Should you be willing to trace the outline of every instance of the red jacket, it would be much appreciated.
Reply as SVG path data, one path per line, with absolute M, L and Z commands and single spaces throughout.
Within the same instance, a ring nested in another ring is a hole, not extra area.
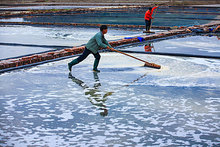
M 152 19 L 152 15 L 154 10 L 159 7 L 157 6 L 158 7 L 153 7 L 151 11 L 150 10 L 146 11 L 145 16 L 145 20 L 149 20 Z

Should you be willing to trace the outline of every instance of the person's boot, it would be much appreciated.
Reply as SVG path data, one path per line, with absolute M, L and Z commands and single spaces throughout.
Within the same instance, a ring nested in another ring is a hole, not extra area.
M 97 69 L 99 63 L 99 59 L 95 59 L 93 67 L 93 71 L 95 72 L 99 72 L 101 71 Z
M 68 64 L 68 68 L 71 73 L 71 70 L 72 66 L 78 63 L 78 61 L 79 60 L 75 59 L 73 60 L 69 63 Z

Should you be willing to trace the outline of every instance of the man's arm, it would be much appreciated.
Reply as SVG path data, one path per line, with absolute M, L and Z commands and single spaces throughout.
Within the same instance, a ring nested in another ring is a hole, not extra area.
M 104 37 L 104 43 L 111 48 L 112 48 L 112 47 Z
M 107 48 L 108 46 L 102 42 L 102 38 L 101 34 L 97 34 L 95 37 L 95 39 L 99 47 L 100 46 L 102 48 Z
M 220 25 L 218 25 L 214 30 L 213 28 L 213 32 L 218 32 L 216 31 L 220 30 Z
M 152 8 L 152 12 L 157 8 L 159 7 L 157 6 Z

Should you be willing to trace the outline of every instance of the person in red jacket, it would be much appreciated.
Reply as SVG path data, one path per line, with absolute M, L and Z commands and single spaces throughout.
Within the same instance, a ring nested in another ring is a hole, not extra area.
M 148 32 L 150 32 L 151 20 L 152 18 L 153 20 L 152 16 L 153 12 L 157 7 L 158 9 L 158 6 L 152 8 L 151 6 L 147 12 L 146 10 L 145 16 L 146 30 Z

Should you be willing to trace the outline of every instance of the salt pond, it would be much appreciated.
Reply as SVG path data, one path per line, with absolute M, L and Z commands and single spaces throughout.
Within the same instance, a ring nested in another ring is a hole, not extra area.
M 99 31 L 99 28 L 95 27 L 53 27 L 55 26 L 49 27 L 44 27 L 22 26 L 15 26 L 7 25 L 5 26 L 1 26 L 0 33 L 0 48 L 2 52 L 0 59 L 18 56 L 45 51 L 76 46 L 79 46 L 87 43 L 89 39 Z M 120 29 L 113 28 L 109 28 L 109 32 L 105 36 L 108 41 L 114 40 L 121 39 L 125 37 L 139 36 L 143 34 L 142 30 Z M 8 45 L 6 44 L 1 45 L 1 43 L 8 43 Z M 40 45 L 43 47 L 36 47 Z M 49 48 L 47 46 L 53 46 Z M 62 47 L 56 47 L 60 45 Z M 16 46 L 16 44 L 20 44 Z
M 114 8 L 103 10 L 95 10 L 89 13 L 87 12 L 71 12 L 63 14 L 58 13 L 54 15 L 55 14 L 39 14 L 28 16 L 24 16 L 23 18 L 19 18 L 1 19 L 1 21 L 27 22 L 38 22 L 61 23 L 77 23 L 100 24 L 115 24 L 138 25 L 145 25 L 144 16 L 145 13 L 148 9 L 148 7 L 143 7 L 141 8 L 130 8 L 126 10 L 124 9 Z M 154 17 L 156 18 L 152 21 L 154 26 L 188 26 L 205 24 L 211 21 L 219 21 L 219 8 L 201 8 L 179 7 L 170 7 L 162 6 L 155 10 Z
M 153 42 L 151 41 L 147 41 L 136 44 L 130 46 L 124 47 L 122 49 L 131 51 L 150 52 L 167 53 L 171 53 L 195 55 L 212 56 L 216 56 L 220 58 L 220 47 L 219 49 L 220 43 L 219 38 L 220 34 L 202 34 L 203 36 L 200 35 L 184 36 L 178 38 L 176 37 L 165 40 L 157 41 Z M 153 48 L 150 49 L 149 46 Z M 144 47 L 147 46 L 148 48 Z
M 71 61 L 71 59 L 61 61 L 42 65 L 28 69 L 3 74 L 0 76 L 1 86 L 0 90 L 1 138 L 0 146 L 25 146 L 29 145 L 44 146 L 135 146 L 167 146 L 190 145 L 213 146 L 219 144 L 220 96 L 220 61 L 207 59 L 183 58 L 135 54 L 133 55 L 148 61 L 163 65 L 161 70 L 143 67 L 143 64 L 138 61 L 116 53 L 102 53 L 100 67 L 101 73 L 92 73 L 92 68 L 93 56 L 89 56 L 86 60 L 74 67 L 71 76 L 68 75 L 67 62 Z
M 101 54 L 102 58 L 99 67 L 102 73 L 95 73 L 91 71 L 94 59 L 92 55 L 78 65 L 74 66 L 71 75 L 68 71 L 67 65 L 73 58 L 41 65 L 30 68 L 5 73 L 0 75 L 0 146 L 82 146 L 218 146 L 220 141 L 220 61 L 212 59 L 160 56 L 141 54 L 131 54 L 144 60 L 162 65 L 161 70 L 143 67 L 143 63 L 117 53 L 107 52 Z M 21 48 L 21 55 L 32 53 L 36 51 L 50 50 L 48 48 L 30 47 L 30 51 L 26 52 L 25 48 L 29 48 L 24 44 L 37 45 L 51 45 L 78 46 L 84 44 L 98 31 L 94 28 L 78 27 L 44 27 L 22 26 L 1 26 L 0 33 L 0 43 L 22 44 L 20 47 L 1 45 L 1 50 L 8 49 L 2 57 L 18 56 L 15 51 Z M 158 42 L 153 42 L 155 52 L 181 53 L 219 56 L 219 42 L 216 37 L 200 36 L 191 36 L 183 38 L 175 38 Z M 108 41 L 126 37 L 139 36 L 143 30 L 132 30 L 110 29 L 106 37 Z M 139 44 L 128 46 L 120 49 L 134 51 L 144 51 L 144 45 L 149 42 L 144 42 Z M 39 21 L 41 17 L 36 18 L 23 18 L 29 21 Z M 106 21 L 110 16 L 99 20 Z M 167 23 L 167 25 L 175 25 L 178 23 Z M 109 22 L 118 21 L 117 17 Z M 59 18 L 50 20 L 58 20 L 64 16 L 59 16 Z M 78 16 L 72 17 L 80 21 Z M 121 23 L 127 22 L 125 18 Z M 99 13 L 101 17 L 105 13 Z M 84 18 L 89 17 L 86 13 Z M 198 23 L 191 20 L 193 24 Z M 141 21 L 133 20 L 139 23 Z

